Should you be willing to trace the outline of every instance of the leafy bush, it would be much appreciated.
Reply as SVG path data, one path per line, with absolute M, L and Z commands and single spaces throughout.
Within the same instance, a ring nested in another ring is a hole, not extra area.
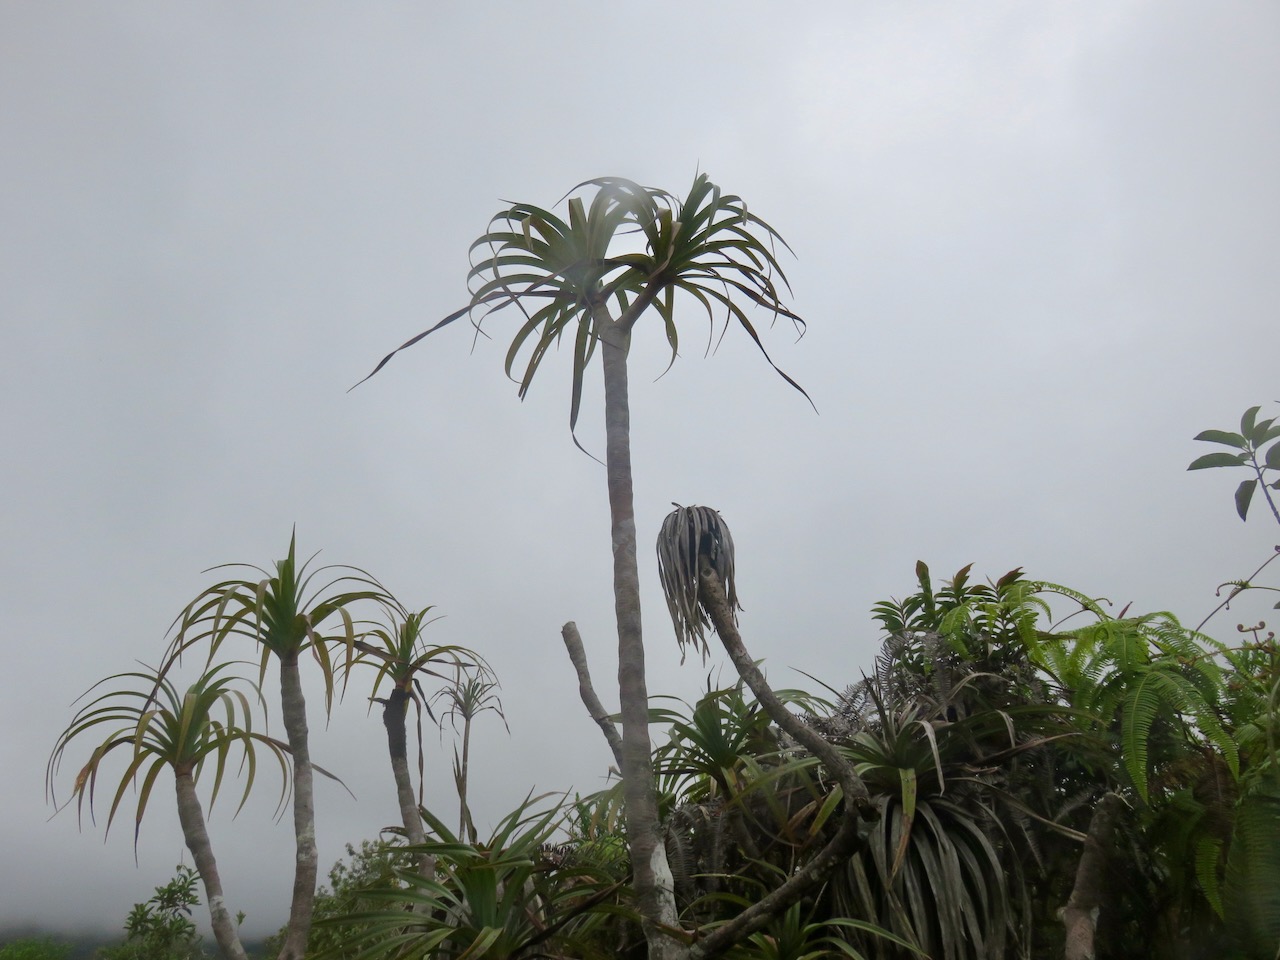
M 67 960 L 71 951 L 71 945 L 48 937 L 29 937 L 12 941 L 0 948 L 0 960 Z
M 147 902 L 135 904 L 125 924 L 127 937 L 124 943 L 101 949 L 98 954 L 99 960 L 196 960 L 205 956 L 200 937 L 191 918 L 192 908 L 201 904 L 196 889 L 198 875 L 190 866 L 179 865 L 174 876 L 168 884 L 155 888 L 155 893 Z

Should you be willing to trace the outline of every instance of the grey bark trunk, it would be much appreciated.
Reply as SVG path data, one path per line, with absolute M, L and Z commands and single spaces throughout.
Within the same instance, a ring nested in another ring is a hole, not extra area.
M 618 634 L 618 673 L 622 726 L 621 762 L 628 838 L 635 891 L 650 960 L 678 960 L 689 955 L 686 948 L 662 929 L 679 927 L 672 877 L 662 839 L 649 739 L 648 700 L 642 632 L 630 448 L 627 360 L 630 335 L 607 320 L 600 325 L 605 399 L 606 462 L 611 521 L 615 606 Z
M 226 906 L 220 878 L 191 771 L 176 771 L 175 783 L 179 817 L 185 840 L 203 884 L 210 913 L 212 930 L 222 956 L 228 960 L 247 960 L 246 954 L 239 940 L 236 926 Z
M 383 721 L 387 734 L 390 759 L 400 811 L 407 841 L 415 846 L 426 843 L 426 837 L 413 788 L 407 753 L 407 726 L 406 719 L 410 696 L 403 688 L 394 687 L 383 709 Z M 433 855 L 424 854 L 418 859 L 419 874 L 428 879 L 434 878 L 436 862 Z
M 282 716 L 293 759 L 294 777 L 293 789 L 294 795 L 293 811 L 296 842 L 295 876 L 289 921 L 278 960 L 303 960 L 306 953 L 313 912 L 317 878 L 317 854 L 315 836 L 313 774 L 309 753 L 309 740 L 305 701 L 301 685 L 297 652 L 280 657 L 281 698 Z
M 1095 956 L 1095 932 L 1104 896 L 1107 851 L 1123 806 L 1123 800 L 1117 794 L 1109 793 L 1102 798 L 1092 816 L 1077 871 L 1074 886 L 1069 900 L 1062 912 L 1062 919 L 1066 930 L 1064 960 L 1092 960 Z

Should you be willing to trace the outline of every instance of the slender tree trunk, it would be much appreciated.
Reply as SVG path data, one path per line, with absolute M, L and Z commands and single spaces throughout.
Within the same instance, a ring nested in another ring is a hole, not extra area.
M 628 840 L 636 895 L 651 960 L 674 960 L 687 956 L 687 948 L 664 932 L 662 927 L 679 928 L 674 892 L 674 884 L 662 838 L 652 763 L 648 718 L 648 701 L 642 632 L 630 448 L 627 358 L 630 336 L 610 321 L 600 324 L 605 397 L 606 461 L 611 519 L 615 604 L 618 633 L 618 672 L 622 727 L 621 756 Z
M 426 837 L 413 787 L 407 754 L 407 727 L 406 720 L 410 694 L 403 687 L 394 686 L 388 699 L 384 705 L 383 720 L 387 735 L 390 759 L 406 840 L 413 845 L 426 844 Z M 418 860 L 419 872 L 426 879 L 434 878 L 436 863 L 435 857 L 425 853 Z
M 1066 929 L 1064 960 L 1092 960 L 1095 956 L 1095 936 L 1097 921 L 1104 899 L 1107 851 L 1123 806 L 1123 801 L 1117 794 L 1107 793 L 1098 804 L 1091 819 L 1070 899 L 1062 912 L 1062 920 Z
M 819 887 L 840 864 L 847 862 L 861 843 L 858 827 L 859 816 L 870 819 L 877 815 L 865 786 L 848 760 L 830 743 L 795 717 L 777 697 L 749 654 L 734 623 L 732 609 L 718 575 L 704 553 L 699 559 L 699 598 L 737 671 L 772 721 L 818 758 L 842 786 L 843 796 L 841 819 L 835 833 L 823 848 L 782 884 L 691 948 L 690 955 L 694 960 L 702 960 L 719 955 L 764 926 L 807 893 Z
M 225 960 L 247 960 L 247 956 L 239 940 L 236 926 L 225 904 L 220 877 L 195 787 L 191 769 L 176 770 L 175 782 L 179 817 L 186 844 L 191 853 L 204 887 L 215 939 Z
M 302 960 L 306 954 L 312 918 L 317 880 L 317 855 L 315 831 L 312 764 L 309 755 L 309 741 L 305 701 L 301 685 L 297 651 L 280 657 L 281 710 L 294 765 L 293 805 L 296 846 L 295 878 L 289 920 L 278 960 Z
M 464 718 L 463 739 L 463 744 L 457 783 L 460 803 L 460 816 L 459 839 L 474 843 L 476 839 L 467 804 L 467 798 L 469 767 L 469 747 L 471 724 L 472 717 L 468 716 Z
M 840 782 L 846 794 L 846 804 L 858 810 L 869 820 L 878 816 L 866 788 L 850 763 L 831 743 L 792 714 L 774 692 L 750 655 L 733 620 L 732 610 L 719 576 L 706 556 L 699 556 L 699 598 L 738 673 L 772 721 L 822 762 L 830 774 Z

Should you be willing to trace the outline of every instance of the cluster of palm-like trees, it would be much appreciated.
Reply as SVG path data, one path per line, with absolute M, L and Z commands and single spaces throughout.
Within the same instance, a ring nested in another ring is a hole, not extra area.
M 173 773 L 181 828 L 205 889 L 217 946 L 228 959 L 246 957 L 223 891 L 195 780 L 212 762 L 214 780 L 210 804 L 216 799 L 232 754 L 241 758 L 246 773 L 241 806 L 254 784 L 260 752 L 279 762 L 282 809 L 290 790 L 297 850 L 291 907 L 279 957 L 298 960 L 306 955 L 317 884 L 317 866 L 313 774 L 334 776 L 311 761 L 307 709 L 300 678 L 304 655 L 319 667 L 329 714 L 340 674 L 344 690 L 353 668 L 375 667 L 372 700 L 382 703 L 392 770 L 406 837 L 421 845 L 426 839 L 407 761 L 407 707 L 417 709 L 419 743 L 424 695 L 421 678 L 434 675 L 458 687 L 480 679 L 491 689 L 496 682 L 484 661 L 466 648 L 428 644 L 423 635 L 429 610 L 409 612 L 370 575 L 354 568 L 318 567 L 298 563 L 292 536 L 286 557 L 269 569 L 251 568 L 259 577 L 224 579 L 199 594 L 179 615 L 159 668 L 117 674 L 97 684 L 110 689 L 88 702 L 58 739 L 47 767 L 46 786 L 56 804 L 55 779 L 72 744 L 88 737 L 102 737 L 75 778 L 71 793 L 81 811 L 93 809 L 98 778 L 108 758 L 117 753 L 128 757 L 114 791 L 107 822 L 108 830 L 129 787 L 137 787 L 135 841 L 154 785 L 166 770 Z M 253 729 L 254 704 L 265 709 L 262 686 L 271 663 L 277 664 L 285 741 Z M 229 638 L 249 642 L 259 655 L 257 683 L 228 671 L 238 663 L 217 660 Z M 182 693 L 172 677 L 186 655 L 196 656 L 197 647 L 205 658 L 201 676 Z M 359 620 L 360 605 L 381 611 L 381 623 Z M 390 687 L 387 698 L 377 698 L 385 680 Z M 424 854 L 422 871 L 435 870 Z M 418 781 L 424 776 L 419 748 Z
M 952 958 L 1042 955 L 1055 932 L 1069 960 L 1177 938 L 1192 916 L 1208 942 L 1235 923 L 1260 951 L 1280 924 L 1280 903 L 1250 894 L 1258 877 L 1276 877 L 1276 861 L 1253 853 L 1253 840 L 1280 836 L 1273 818 L 1276 746 L 1277 666 L 1269 637 L 1228 650 L 1164 614 L 1113 617 L 1087 597 L 1012 573 L 991 584 L 970 584 L 966 568 L 936 592 L 923 564 L 912 596 L 875 608 L 887 636 L 876 675 L 835 694 L 824 711 L 813 698 L 772 689 L 738 632 L 732 539 L 718 512 L 705 507 L 677 507 L 659 536 L 659 573 L 679 644 L 707 652 L 712 630 L 739 678 L 681 715 L 653 711 L 646 682 L 631 458 L 628 356 L 636 323 L 649 313 L 661 320 L 674 363 L 679 351 L 678 308 L 742 329 L 789 385 L 804 391 L 769 359 L 749 310 L 804 325 L 783 299 L 787 281 L 775 255 L 782 238 L 742 202 L 699 174 L 684 198 L 616 177 L 587 181 L 569 193 L 567 218 L 523 202 L 500 211 L 472 247 L 468 303 L 398 349 L 466 317 L 479 327 L 491 313 L 514 310 L 520 319 L 504 363 L 524 396 L 548 351 L 568 336 L 573 351 L 569 423 L 575 441 L 586 373 L 600 356 L 618 659 L 618 714 L 606 709 L 591 680 L 585 646 L 572 622 L 562 630 L 586 708 L 607 738 L 622 777 L 616 791 L 570 805 L 526 802 L 481 843 L 466 799 L 470 720 L 492 704 L 492 678 L 469 650 L 421 646 L 428 611 L 409 612 L 363 571 L 345 570 L 316 585 L 293 553 L 259 578 L 221 581 L 185 609 L 161 668 L 126 711 L 91 704 L 62 736 L 50 762 L 50 782 L 69 743 L 102 723 L 137 717 L 97 747 L 74 789 L 90 802 L 99 764 L 116 746 L 132 745 L 134 758 L 115 798 L 149 755 L 139 815 L 159 768 L 172 767 L 180 783 L 207 757 L 264 745 L 278 760 L 290 755 L 298 849 L 294 904 L 280 956 L 300 960 L 306 953 L 316 878 L 310 756 L 298 661 L 308 651 L 320 666 L 329 707 L 338 665 L 374 664 L 407 846 L 405 867 L 368 896 L 389 906 L 333 920 L 344 931 L 327 953 L 349 957 L 649 956 L 650 960 L 693 960 L 725 954 L 770 957 L 927 955 Z M 227 678 L 204 677 L 180 703 L 167 677 L 180 654 L 200 644 L 213 656 L 233 633 L 260 646 L 259 686 L 275 660 L 288 743 L 201 714 L 202 735 L 185 739 L 187 702 L 238 705 Z M 408 761 L 407 712 L 428 709 L 419 676 L 454 675 L 446 716 L 462 723 L 464 744 L 454 766 L 461 804 L 457 834 L 415 802 Z M 1235 498 L 1240 515 L 1280 462 L 1279 429 L 1251 410 L 1238 433 L 1210 430 L 1200 438 L 1238 448 L 1192 465 L 1252 467 Z M 1090 622 L 1066 631 L 1045 626 L 1053 602 L 1077 605 Z M 1108 904 L 1127 903 L 1122 924 L 1101 908 L 1108 874 L 1133 881 Z M 1104 862 L 1116 836 L 1138 837 L 1142 855 Z M 369 629 L 350 610 L 372 602 L 388 613 L 385 625 Z M 652 722 L 669 722 L 677 737 L 654 752 L 650 731 Z M 239 957 L 233 931 L 214 919 L 223 953 Z M 562 822 L 572 827 L 573 843 L 551 845 Z
M 1029 889 L 1061 887 L 1068 957 L 1093 955 L 1100 902 L 1100 856 L 1127 802 L 1144 812 L 1157 809 L 1149 787 L 1156 770 L 1163 790 L 1178 779 L 1171 772 L 1201 756 L 1213 772 L 1238 780 L 1267 767 L 1275 747 L 1253 768 L 1241 766 L 1239 746 L 1257 726 L 1274 727 L 1275 697 L 1238 727 L 1224 720 L 1231 684 L 1248 675 L 1229 651 L 1162 614 L 1112 617 L 1085 596 L 1008 576 L 992 585 L 969 585 L 964 570 L 935 595 L 923 566 L 919 593 L 897 609 L 879 678 L 840 703 L 850 730 L 848 742 L 832 741 L 790 715 L 745 650 L 735 622 L 732 540 L 712 509 L 677 508 L 659 539 L 660 572 L 679 641 L 706 650 L 705 629 L 713 626 L 736 670 L 770 720 L 837 788 L 824 794 L 822 846 L 802 864 L 792 863 L 713 932 L 685 928 L 658 794 L 664 778 L 651 762 L 630 457 L 627 358 L 635 322 L 651 307 L 662 320 L 674 360 L 677 354 L 676 302 L 681 297 L 714 322 L 717 309 L 760 344 L 744 305 L 802 323 L 780 298 L 786 282 L 773 253 L 777 232 L 700 175 L 684 199 L 612 177 L 583 184 L 591 196 L 570 198 L 567 221 L 540 207 L 520 203 L 498 214 L 473 249 L 471 302 L 403 346 L 468 315 L 479 324 L 489 313 L 515 306 L 524 318 L 506 358 L 509 375 L 526 346 L 529 359 L 517 379 L 523 396 L 548 349 L 571 330 L 574 350 L 569 427 L 577 424 L 585 372 L 599 347 L 605 392 L 606 451 L 618 630 L 620 733 L 612 728 L 592 685 L 576 627 L 563 632 L 589 712 L 604 731 L 619 762 L 634 890 L 651 958 L 700 957 L 738 946 L 824 890 L 840 890 L 841 863 L 861 865 L 845 887 L 845 919 L 872 918 L 918 947 L 949 957 L 1026 951 L 1047 926 Z M 1280 428 L 1254 408 L 1243 417 L 1240 432 L 1208 431 L 1199 438 L 1236 448 L 1201 459 L 1192 467 L 1243 466 L 1255 472 L 1236 492 L 1242 519 L 1256 489 L 1268 490 L 1266 471 L 1280 469 Z M 1222 857 L 1229 845 L 1220 832 L 1196 838 L 1198 874 L 1178 910 L 1208 903 L 1219 918 L 1231 913 L 1217 891 Z M 1078 604 L 1094 623 L 1048 637 L 1039 621 L 1050 609 L 1046 595 Z M 1060 841 L 1073 845 L 1055 869 L 1021 870 Z M 629 233 L 642 239 L 643 251 L 616 242 Z M 1260 669 L 1252 686 L 1269 684 L 1277 674 Z M 1135 867 L 1154 877 L 1168 866 Z M 1169 912 L 1137 910 L 1149 919 Z M 1199 925 L 1211 940 L 1214 922 Z
M 700 173 L 684 199 L 616 177 L 584 182 L 569 200 L 567 221 L 540 207 L 519 203 L 499 213 L 474 245 L 470 302 L 403 346 L 466 315 L 479 324 L 488 313 L 515 306 L 524 318 L 506 357 L 509 374 L 524 347 L 531 348 L 519 385 L 523 396 L 550 347 L 571 331 L 574 355 L 570 410 L 570 430 L 576 428 L 587 364 L 599 350 L 605 393 L 606 452 L 617 619 L 621 732 L 618 743 L 636 899 L 652 957 L 680 957 L 688 952 L 680 937 L 671 873 L 664 851 L 650 751 L 648 703 L 641 624 L 630 447 L 627 361 L 633 328 L 650 309 L 662 319 L 674 362 L 678 352 L 677 301 L 693 303 L 712 324 L 721 310 L 765 350 L 746 308 L 762 307 L 772 320 L 782 315 L 802 328 L 802 321 L 781 300 L 786 279 L 775 257 L 776 231 Z M 229 633 L 248 633 L 262 645 L 262 674 L 273 655 L 279 662 L 283 713 L 293 759 L 295 826 L 299 842 L 294 908 L 282 955 L 294 960 L 304 952 L 316 875 L 309 757 L 302 692 L 298 680 L 298 654 L 309 649 L 317 656 L 331 694 L 332 668 L 319 625 L 333 616 L 342 622 L 340 637 L 351 650 L 356 640 L 347 607 L 358 599 L 381 599 L 381 587 L 357 571 L 355 588 L 319 601 L 316 611 L 302 610 L 292 548 L 289 557 L 260 585 L 233 580 L 213 588 L 184 614 L 173 654 L 205 641 L 214 651 Z M 465 759 L 458 764 L 459 785 L 465 784 Z
M 720 314 L 741 328 L 769 358 L 747 309 L 760 307 L 772 321 L 784 316 L 803 331 L 803 321 L 782 300 L 787 281 L 774 252 L 782 238 L 738 197 L 725 193 L 701 173 L 683 198 L 621 178 L 592 179 L 570 192 L 567 221 L 544 208 L 520 202 L 496 214 L 486 232 L 473 243 L 470 302 L 382 359 L 374 374 L 397 352 L 465 316 L 480 324 L 490 314 L 514 307 L 523 319 L 505 358 L 511 376 L 523 349 L 529 349 L 523 372 L 516 379 L 523 397 L 548 350 L 569 333 L 573 344 L 569 429 L 576 429 L 586 371 L 599 350 L 604 390 L 605 443 L 617 627 L 620 734 L 609 739 L 620 763 L 636 902 L 652 960 L 674 960 L 705 949 L 683 943 L 672 875 L 664 847 L 651 754 L 649 705 L 642 634 L 630 438 L 628 359 L 633 331 L 640 318 L 650 311 L 661 319 L 674 363 L 680 341 L 675 308 L 690 305 L 714 325 Z M 851 770 L 844 775 L 850 802 L 866 800 Z M 725 946 L 746 933 L 752 921 L 723 940 Z M 784 379 L 803 394 L 800 386 L 774 365 Z
M 690 954 L 776 959 L 824 956 L 978 958 L 997 957 L 1272 956 L 1276 928 L 1267 911 L 1276 837 L 1262 786 L 1275 775 L 1274 753 L 1262 748 L 1274 709 L 1233 707 L 1271 652 L 1265 640 L 1228 653 L 1215 670 L 1185 661 L 1221 729 L 1197 722 L 1171 686 L 1144 727 L 1148 751 L 1139 763 L 1125 746 L 1128 713 L 1145 714 L 1143 677 L 1188 659 L 1194 642 L 1203 656 L 1223 651 L 1189 631 L 1176 632 L 1168 615 L 1110 617 L 1100 605 L 1063 587 L 1027 580 L 1018 569 L 991 583 L 971 582 L 967 567 L 937 589 L 922 563 L 915 593 L 876 606 L 885 639 L 873 675 L 819 697 L 795 690 L 770 691 L 788 710 L 789 723 L 779 724 L 741 678 L 689 705 L 656 706 L 650 718 L 670 735 L 652 754 L 664 850 L 671 867 L 679 928 L 673 930 Z M 487 840 L 466 842 L 433 816 L 426 846 L 442 864 L 433 884 L 410 869 L 360 892 L 374 907 L 335 918 L 329 955 L 353 958 L 418 955 L 429 945 L 441 956 L 591 958 L 644 954 L 628 894 L 630 862 L 620 786 L 590 797 L 541 805 L 529 798 Z M 841 763 L 853 766 L 874 815 L 853 818 L 855 843 L 835 856 L 826 856 L 846 825 Z M 1070 629 L 1053 623 L 1051 605 L 1068 601 L 1093 619 Z M 832 765 L 787 731 L 795 723 L 841 756 Z M 420 851 L 411 846 L 400 852 L 408 865 Z M 1257 938 L 1237 944 L 1232 932 Z

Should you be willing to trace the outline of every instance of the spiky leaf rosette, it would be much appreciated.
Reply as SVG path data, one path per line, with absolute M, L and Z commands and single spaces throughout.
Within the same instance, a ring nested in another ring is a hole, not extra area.
M 731 610 L 741 609 L 736 594 L 734 575 L 734 547 L 731 533 L 717 510 L 703 506 L 682 507 L 675 503 L 676 509 L 664 519 L 657 543 L 660 579 L 683 659 L 690 644 L 705 658 L 709 653 L 704 633 L 710 623 L 699 603 L 699 557 L 704 553 L 723 584 Z
M 775 255 L 777 247 L 790 248 L 773 227 L 749 211 L 742 198 L 724 192 L 700 172 L 684 198 L 619 177 L 596 178 L 578 185 L 568 195 L 568 220 L 532 204 L 517 203 L 491 217 L 489 229 L 471 245 L 470 301 L 385 356 L 365 379 L 374 376 L 396 354 L 458 319 L 469 318 L 480 336 L 487 316 L 513 306 L 525 318 L 510 345 L 505 361 L 506 373 L 519 384 L 519 397 L 524 398 L 545 355 L 566 336 L 574 343 L 569 429 L 576 430 L 585 372 L 606 325 L 626 340 L 639 317 L 652 307 L 662 319 L 673 364 L 678 354 L 677 299 L 685 300 L 709 321 L 708 352 L 713 346 L 716 327 L 739 326 L 780 376 L 808 399 L 802 387 L 772 362 L 746 306 L 762 308 L 773 320 L 784 317 L 802 334 L 805 322 L 786 305 L 787 279 Z
M 252 729 L 252 702 L 239 687 L 246 687 L 260 706 L 266 706 L 257 685 L 224 671 L 239 663 L 234 661 L 214 666 L 183 692 L 168 679 L 150 668 L 112 675 L 97 683 L 84 696 L 106 684 L 109 690 L 86 704 L 59 737 L 45 771 L 47 795 L 57 805 L 53 782 L 64 756 L 72 742 L 104 729 L 108 730 L 74 780 L 73 795 L 81 815 L 87 805 L 92 818 L 98 778 L 107 757 L 121 747 L 129 760 L 116 788 L 107 819 L 108 832 L 126 792 L 133 787 L 139 792 L 135 815 L 135 848 L 153 785 L 165 768 L 197 777 L 211 759 L 215 778 L 209 807 L 215 803 L 233 750 L 240 751 L 247 779 L 237 812 L 243 807 L 255 781 L 259 752 L 264 751 L 280 764 L 282 783 L 279 805 L 283 808 L 290 785 L 290 769 L 284 757 L 291 751 L 288 744 Z

